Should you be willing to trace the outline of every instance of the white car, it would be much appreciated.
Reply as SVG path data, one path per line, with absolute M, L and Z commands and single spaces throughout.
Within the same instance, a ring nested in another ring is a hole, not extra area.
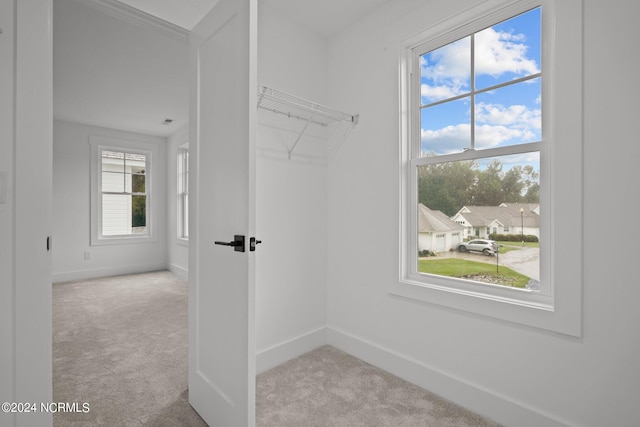
M 496 242 L 492 240 L 479 239 L 475 239 L 470 241 L 462 243 L 458 245 L 458 250 L 461 252 L 467 252 L 471 251 L 484 253 L 486 255 L 494 255 L 498 250 L 498 246 Z

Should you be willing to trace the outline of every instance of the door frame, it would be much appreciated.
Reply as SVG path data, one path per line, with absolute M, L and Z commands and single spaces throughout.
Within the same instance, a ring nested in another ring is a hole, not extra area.
M 51 257 L 46 245 L 51 236 L 52 214 L 51 210 L 52 194 L 51 179 L 38 181 L 28 171 L 35 166 L 45 175 L 52 176 L 53 105 L 52 32 L 53 0 L 12 0 L 10 4 L 13 8 L 13 26 L 0 23 L 3 32 L 0 36 L 13 44 L 14 74 L 10 77 L 15 89 L 7 120 L 14 138 L 1 148 L 13 153 L 13 162 L 6 172 L 8 189 L 6 207 L 12 210 L 11 227 L 15 230 L 8 245 L 13 249 L 12 257 L 0 264 L 3 268 L 7 265 L 14 280 L 9 284 L 2 283 L 1 295 L 12 295 L 11 322 L 0 324 L 0 332 L 4 342 L 8 344 L 6 354 L 12 354 L 11 360 L 3 361 L 0 371 L 4 386 L 0 388 L 4 401 L 53 402 L 52 351 L 52 322 Z M 52 426 L 52 414 L 41 413 L 11 418 L 11 426 Z M 255 66 L 249 71 L 257 82 L 257 70 Z M 257 23 L 257 12 L 254 7 L 252 20 Z M 255 164 L 250 170 L 255 179 Z M 50 247 L 56 243 L 49 240 Z M 39 156 L 31 156 L 37 151 Z
M 11 43 L 14 62 L 12 79 L 14 90 L 9 111 L 13 138 L 5 146 L 14 156 L 6 181 L 7 188 L 5 208 L 12 211 L 11 219 L 13 234 L 11 238 L 12 256 L 6 263 L 11 270 L 11 283 L 2 285 L 2 293 L 11 295 L 13 318 L 9 323 L 0 325 L 4 343 L 12 354 L 11 361 L 3 361 L 0 373 L 4 382 L 6 376 L 11 386 L 1 389 L 4 394 L 11 388 L 11 395 L 6 400 L 12 402 L 52 402 L 52 314 L 51 259 L 52 189 L 51 185 L 52 167 L 52 125 L 53 121 L 52 64 L 52 0 L 13 0 L 13 21 L 0 36 L 0 43 Z M 39 412 L 26 414 L 0 414 L 0 420 L 10 416 L 12 426 L 51 426 L 52 414 Z

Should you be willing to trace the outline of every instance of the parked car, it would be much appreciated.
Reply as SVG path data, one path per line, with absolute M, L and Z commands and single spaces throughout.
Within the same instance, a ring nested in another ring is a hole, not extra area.
M 479 239 L 475 239 L 470 241 L 461 243 L 458 246 L 458 250 L 461 252 L 469 252 L 467 251 L 481 252 L 487 255 L 494 255 L 498 250 L 498 246 L 496 242 L 492 240 Z

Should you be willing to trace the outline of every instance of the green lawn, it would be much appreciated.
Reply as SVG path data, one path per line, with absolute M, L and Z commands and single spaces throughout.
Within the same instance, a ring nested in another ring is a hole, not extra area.
M 446 258 L 444 259 L 420 259 L 418 268 L 420 272 L 444 276 L 462 278 L 489 283 L 493 283 L 513 287 L 524 288 L 529 281 L 530 278 L 514 271 L 508 267 L 498 266 L 498 273 L 496 273 L 496 265 L 482 262 L 471 261 L 454 258 Z
M 523 246 L 522 242 L 504 241 L 498 241 L 496 242 L 500 245 L 504 245 L 506 247 L 520 248 Z M 539 242 L 524 242 L 524 247 L 534 247 L 539 248 Z
M 499 254 L 503 254 L 515 250 L 519 250 L 525 247 L 532 247 L 539 248 L 539 242 L 524 242 L 524 246 L 521 242 L 513 242 L 497 241 Z
M 498 246 L 498 252 L 499 254 L 503 254 L 511 251 L 520 249 L 520 248 L 509 245 L 504 245 L 501 243 L 499 243 Z

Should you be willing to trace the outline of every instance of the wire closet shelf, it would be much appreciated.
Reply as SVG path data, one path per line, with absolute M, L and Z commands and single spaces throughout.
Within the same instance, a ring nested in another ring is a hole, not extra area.
M 304 123 L 292 144 L 288 149 L 288 158 L 291 159 L 291 155 L 303 136 L 308 132 L 310 126 L 318 126 L 328 130 L 327 140 L 337 147 L 342 143 L 353 126 L 357 125 L 360 116 L 346 113 L 300 97 L 278 90 L 264 86 L 259 86 L 257 107 L 270 112 L 276 115 L 285 116 L 290 119 L 295 119 Z

